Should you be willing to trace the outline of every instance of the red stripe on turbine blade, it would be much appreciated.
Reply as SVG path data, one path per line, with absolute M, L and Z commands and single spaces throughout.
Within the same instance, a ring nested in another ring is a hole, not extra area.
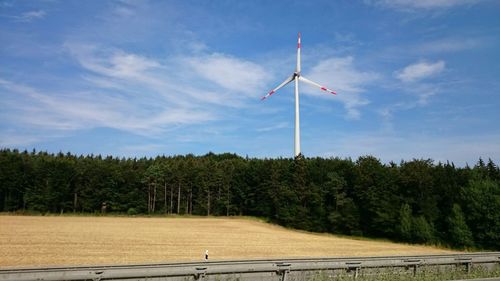
M 301 47 L 301 43 L 299 41 L 298 45 L 298 49 L 302 48 Z
M 321 90 L 326 91 L 328 90 L 324 87 L 321 87 Z
M 336 95 L 336 92 L 332 91 L 329 93 Z
M 267 94 L 270 96 L 276 92 L 273 90 Z

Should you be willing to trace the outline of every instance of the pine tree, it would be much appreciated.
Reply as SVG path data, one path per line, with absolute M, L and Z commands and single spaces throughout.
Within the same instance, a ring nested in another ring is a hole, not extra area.
M 459 204 L 454 204 L 452 210 L 450 217 L 448 218 L 449 230 L 449 238 L 452 245 L 459 247 L 469 247 L 473 246 L 473 240 L 471 231 L 467 225 L 461 208 Z
M 406 203 L 405 203 L 401 206 L 399 216 L 400 219 L 399 230 L 400 237 L 405 241 L 411 241 L 412 235 L 412 214 L 411 207 Z
M 469 185 L 463 190 L 463 199 L 466 204 L 464 206 L 467 222 L 473 234 L 475 245 L 482 248 L 493 249 L 500 249 L 500 211 L 500 183 L 486 179 L 477 179 L 477 174 L 475 179 L 470 180 Z
M 414 242 L 421 243 L 429 243 L 434 241 L 433 226 L 427 222 L 427 221 L 424 216 L 419 216 L 416 218 L 414 218 L 413 222 L 412 235 L 412 239 Z

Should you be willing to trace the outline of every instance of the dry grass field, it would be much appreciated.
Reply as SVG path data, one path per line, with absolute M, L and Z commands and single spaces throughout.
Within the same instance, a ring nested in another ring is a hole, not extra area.
M 130 263 L 149 263 L 171 261 L 201 261 L 206 248 L 209 250 L 210 260 L 282 257 L 356 256 L 422 254 L 443 253 L 451 251 L 430 247 L 406 245 L 380 241 L 358 240 L 338 237 L 327 234 L 317 234 L 291 230 L 246 218 L 202 218 L 198 217 L 188 218 L 183 217 L 161 218 L 99 217 L 15 216 L 0 215 L 0 267 L 15 267 L 59 265 L 125 264 Z

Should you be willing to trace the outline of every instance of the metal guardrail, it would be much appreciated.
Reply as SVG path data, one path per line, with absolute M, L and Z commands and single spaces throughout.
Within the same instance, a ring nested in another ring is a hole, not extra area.
M 500 252 L 486 252 L 484 253 L 475 253 L 443 255 L 396 256 L 366 257 L 324 258 L 296 259 L 242 260 L 238 261 L 220 261 L 181 263 L 104 266 L 69 267 L 35 268 L 0 269 L 0 280 L 22 281 L 41 280 L 93 280 L 98 281 L 103 280 L 164 280 L 178 277 L 187 280 L 192 279 L 197 280 L 212 276 L 226 277 L 231 276 L 246 276 L 268 274 L 265 276 L 272 276 L 276 279 L 286 280 L 288 274 L 292 272 L 334 270 L 344 270 L 352 273 L 355 278 L 362 269 L 379 268 L 399 268 L 412 269 L 415 275 L 419 268 L 425 266 L 457 266 L 469 271 L 473 265 L 484 264 L 500 264 Z
M 491 278 L 484 278 L 472 279 L 468 279 L 452 280 L 455 281 L 500 281 L 500 277 L 495 277 Z

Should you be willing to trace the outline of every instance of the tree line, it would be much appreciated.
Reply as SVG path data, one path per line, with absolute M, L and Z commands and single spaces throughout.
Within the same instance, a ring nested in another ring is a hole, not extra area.
M 55 154 L 2 149 L 0 153 L 0 212 L 22 212 L 58 213 L 69 212 L 87 213 L 106 212 L 137 214 L 176 214 L 226 216 L 241 215 L 262 217 L 277 224 L 311 231 L 384 238 L 404 242 L 438 244 L 461 248 L 500 249 L 500 169 L 491 159 L 485 163 L 481 158 L 474 167 L 457 167 L 452 163 L 435 163 L 429 159 L 417 159 L 386 164 L 371 156 L 360 157 L 356 160 L 335 158 L 286 158 L 268 159 L 244 158 L 234 154 L 207 154 L 203 156 L 159 156 L 155 158 L 119 158 L 96 155 L 79 156 L 61 153 Z

